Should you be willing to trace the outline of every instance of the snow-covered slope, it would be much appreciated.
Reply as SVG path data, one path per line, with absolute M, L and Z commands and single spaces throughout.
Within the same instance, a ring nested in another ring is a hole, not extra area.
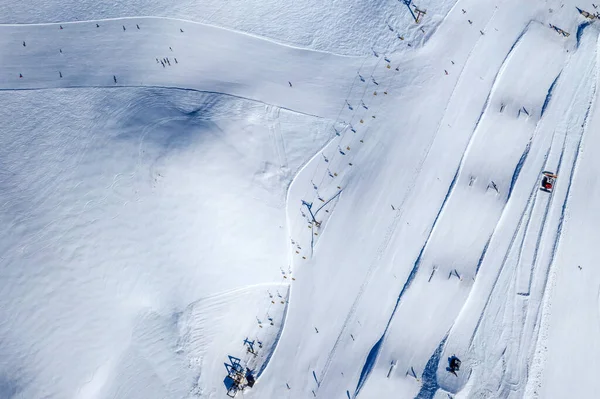
M 575 6 L 594 12 L 594 5 L 553 1 L 425 1 L 417 8 L 426 11 L 419 25 L 411 19 L 416 8 L 397 1 L 361 2 L 346 0 L 329 4 L 318 2 L 177 2 L 8 2 L 0 5 L 0 96 L 1 100 L 0 201 L 0 398 L 226 398 L 227 371 L 237 362 L 254 371 L 256 385 L 237 394 L 248 398 L 524 398 L 594 397 L 600 276 L 594 267 L 596 164 L 598 22 L 584 18 Z M 545 170 L 559 174 L 553 193 L 539 191 L 540 175 Z M 447 372 L 449 356 L 457 355 L 463 363 L 456 375 Z
M 410 11 L 404 4 L 395 0 L 378 0 L 370 2 L 363 2 L 352 0 L 340 0 L 332 2 L 324 2 L 316 0 L 294 1 L 263 0 L 259 1 L 235 0 L 226 2 L 215 0 L 201 1 L 185 0 L 173 2 L 157 0 L 93 0 L 46 0 L 42 1 L 28 0 L 7 0 L 0 5 L 0 23 L 6 24 L 59 23 L 70 21 L 88 21 L 102 19 L 149 16 L 173 18 L 210 24 L 269 38 L 279 42 L 347 55 L 362 55 L 370 52 L 372 47 L 382 49 L 401 46 L 394 35 L 389 35 L 390 29 L 396 29 L 404 36 L 418 33 L 418 27 L 409 28 Z M 424 0 L 419 5 L 428 11 L 428 18 L 424 23 L 426 27 L 435 26 L 454 4 L 456 0 Z M 196 45 L 207 42 L 198 38 Z

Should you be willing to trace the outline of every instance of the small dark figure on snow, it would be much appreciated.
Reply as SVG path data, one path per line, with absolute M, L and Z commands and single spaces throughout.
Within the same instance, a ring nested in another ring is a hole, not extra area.
M 292 86 L 292 84 L 289 80 L 288 83 L 291 88 Z
M 62 53 L 62 49 L 59 49 L 59 52 Z
M 183 33 L 184 32 L 183 29 L 180 28 L 180 32 Z
M 62 78 L 63 77 L 61 72 L 59 70 L 59 77 Z
M 97 23 L 96 22 L 96 27 L 98 28 L 101 26 Z
M 138 24 L 136 24 L 137 29 L 139 30 L 140 28 Z
M 468 20 L 469 24 L 472 24 L 472 21 L 470 20 Z
M 173 51 L 171 46 L 170 48 L 169 46 L 170 51 Z
M 175 63 L 177 64 L 178 62 L 176 58 L 174 58 Z
M 59 27 L 60 27 L 60 30 L 64 29 L 63 28 L 61 24 Z
M 114 84 L 115 83 L 117 83 L 117 79 L 115 75 L 113 75 Z
M 27 42 L 23 41 L 23 47 L 26 47 L 26 43 Z
M 457 376 L 457 371 L 459 371 L 461 365 L 461 361 L 454 355 L 452 355 L 452 356 L 448 358 L 449 366 L 445 369 L 449 372 L 450 372 L 456 376 Z
M 495 191 L 498 193 L 499 191 L 497 187 L 497 186 L 494 181 L 491 181 L 491 184 Z
M 124 27 L 123 25 L 123 30 L 126 31 L 125 25 Z
M 23 76 L 20 72 L 19 77 L 19 78 L 23 78 Z

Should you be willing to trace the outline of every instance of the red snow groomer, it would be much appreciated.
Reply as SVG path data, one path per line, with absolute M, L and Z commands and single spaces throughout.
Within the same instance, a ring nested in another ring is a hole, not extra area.
M 558 177 L 557 175 L 550 172 L 544 171 L 542 174 L 541 186 L 540 188 L 541 190 L 549 193 L 553 191 L 554 186 L 556 178 Z

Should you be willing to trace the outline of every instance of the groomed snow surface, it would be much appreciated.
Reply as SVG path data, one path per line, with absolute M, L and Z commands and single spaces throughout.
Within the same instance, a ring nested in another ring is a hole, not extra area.
M 399 398 L 597 398 L 600 364 L 600 274 L 594 260 L 598 221 L 600 126 L 598 20 L 584 17 L 576 7 L 595 14 L 596 4 L 566 0 L 423 0 L 417 8 L 426 12 L 415 24 L 416 7 L 397 0 L 317 2 L 241 1 L 44 1 L 8 1 L 0 5 L 0 122 L 0 399 L 158 399 L 227 398 L 227 372 L 238 362 L 258 378 L 254 387 L 238 391 L 236 397 L 267 399 L 294 398 L 352 399 Z M 552 193 L 539 190 L 543 170 L 558 174 Z M 455 375 L 447 370 L 452 354 L 463 362 Z

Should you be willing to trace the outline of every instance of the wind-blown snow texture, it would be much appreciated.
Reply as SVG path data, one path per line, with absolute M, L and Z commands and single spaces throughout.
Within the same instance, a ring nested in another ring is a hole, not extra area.
M 0 4 L 0 122 L 0 222 L 0 399 L 93 399 L 226 398 L 226 370 L 236 360 L 255 372 L 257 384 L 237 394 L 249 398 L 584 398 L 597 396 L 600 322 L 600 273 L 595 269 L 594 250 L 599 222 L 595 206 L 600 190 L 597 177 L 600 117 L 597 100 L 599 23 L 582 16 L 576 7 L 596 13 L 592 3 L 502 0 L 424 0 L 418 8 L 426 11 L 418 25 L 411 17 L 417 10 L 401 1 L 280 2 L 275 0 L 222 2 L 100 1 L 10 1 Z M 539 190 L 542 170 L 559 175 L 552 194 Z M 463 362 L 455 376 L 446 369 L 453 354 Z

